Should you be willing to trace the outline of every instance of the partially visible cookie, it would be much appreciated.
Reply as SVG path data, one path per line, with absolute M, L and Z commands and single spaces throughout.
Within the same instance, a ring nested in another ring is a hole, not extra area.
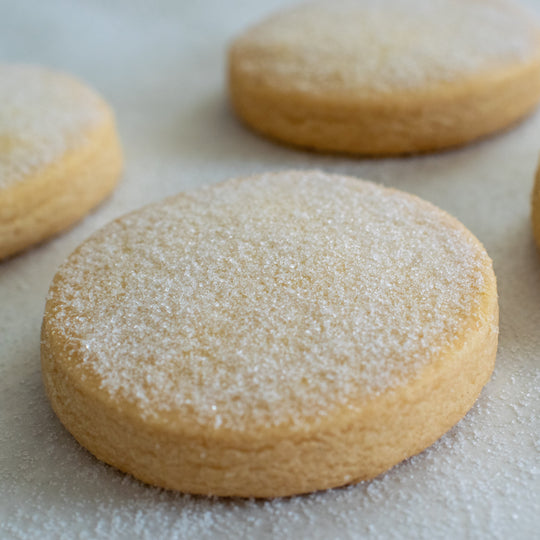
M 70 76 L 34 66 L 0 64 L 0 260 L 46 239 L 71 225 L 85 215 L 111 192 L 120 177 L 122 158 L 112 110 L 95 92 Z
M 229 50 L 229 86 L 232 103 L 239 117 L 255 130 L 286 143 L 323 151 L 383 155 L 434 151 L 463 144 L 507 127 L 529 113 L 540 99 L 540 26 L 531 16 L 511 0 L 323 0 L 307 3 L 269 18 L 240 35 Z
M 46 305 L 42 330 L 42 371 L 46 390 L 56 414 L 77 440 L 99 458 L 151 484 L 193 493 L 254 497 L 291 495 L 352 483 L 375 476 L 433 443 L 468 412 L 492 372 L 497 345 L 498 302 L 492 263 L 481 244 L 457 220 L 432 205 L 413 196 L 352 178 L 309 171 L 291 171 L 234 180 L 171 198 L 122 217 L 94 234 L 69 257 L 54 278 Z
M 532 224 L 534 237 L 537 244 L 540 249 L 540 164 L 537 169 L 535 179 L 532 196 Z

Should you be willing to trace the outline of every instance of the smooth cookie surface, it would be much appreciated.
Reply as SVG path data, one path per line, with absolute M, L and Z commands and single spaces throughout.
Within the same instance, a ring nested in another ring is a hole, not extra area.
M 99 458 L 152 484 L 194 493 L 264 497 L 295 494 L 337 486 L 372 477 L 425 448 L 457 422 L 472 405 L 492 371 L 497 342 L 497 293 L 491 262 L 480 243 L 454 218 L 416 197 L 352 178 L 311 171 L 291 171 L 235 180 L 171 198 L 128 215 L 108 225 L 80 246 L 59 270 L 50 289 L 42 329 L 42 374 L 54 411 L 76 438 Z
M 380 155 L 432 151 L 462 144 L 505 128 L 531 111 L 540 98 L 540 27 L 533 17 L 513 2 L 506 0 L 412 0 L 324 0 L 307 3 L 269 18 L 240 35 L 229 50 L 229 86 L 232 103 L 240 118 L 257 131 L 284 142 L 317 150 Z
M 108 195 L 118 180 L 122 164 L 122 159 L 112 112 L 106 103 L 93 91 L 69 76 L 34 66 L 0 64 L 0 258 L 8 257 L 53 235 L 73 224 Z

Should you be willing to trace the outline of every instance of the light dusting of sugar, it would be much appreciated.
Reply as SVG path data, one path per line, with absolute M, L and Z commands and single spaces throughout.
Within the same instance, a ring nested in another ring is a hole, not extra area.
M 414 89 L 430 83 L 447 82 L 495 68 L 502 68 L 530 60 L 539 53 L 540 27 L 516 5 L 505 0 L 478 1 L 460 0 L 328 0 L 309 3 L 277 15 L 249 30 L 237 40 L 236 45 L 243 56 L 237 58 L 242 72 L 255 74 L 276 85 L 308 91 L 314 89 L 392 91 L 398 89 Z
M 4 188 L 22 179 L 59 158 L 67 151 L 76 147 L 84 141 L 85 133 L 104 119 L 103 101 L 92 91 L 68 76 L 33 66 L 0 64 L 0 188 Z
M 95 234 L 61 267 L 52 290 L 54 328 L 80 356 L 82 365 L 98 374 L 106 391 L 136 404 L 144 417 L 170 410 L 195 416 L 200 422 L 241 429 L 250 423 L 274 424 L 324 416 L 332 407 L 398 383 L 430 361 L 433 356 L 452 343 L 476 317 L 480 296 L 485 289 L 483 273 L 490 260 L 472 237 L 439 209 L 411 196 L 354 179 L 321 173 L 292 171 L 229 182 L 170 199 L 126 216 Z
M 538 452 L 540 372 L 537 368 L 537 353 L 530 342 L 523 341 L 500 363 L 488 388 L 464 420 L 423 453 L 402 463 L 378 478 L 349 487 L 289 498 L 262 501 L 197 497 L 150 487 L 98 461 L 76 443 L 66 430 L 62 430 L 43 393 L 40 374 L 26 348 L 22 345 L 11 373 L 19 373 L 23 365 L 25 378 L 0 378 L 0 441 L 6 455 L 0 462 L 0 538 L 21 540 L 94 539 L 216 539 L 256 538 L 263 540 L 279 538 L 348 539 L 382 538 L 400 540 L 413 531 L 414 538 L 429 540 L 448 538 L 533 538 L 537 537 L 540 502 L 536 487 L 539 481 Z

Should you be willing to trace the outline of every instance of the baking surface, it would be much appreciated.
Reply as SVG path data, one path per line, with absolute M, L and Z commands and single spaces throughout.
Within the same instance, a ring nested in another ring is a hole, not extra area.
M 288 149 L 251 134 L 235 120 L 228 107 L 224 90 L 224 55 L 226 45 L 236 33 L 286 2 L 282 0 L 179 2 L 82 1 L 14 2 L 0 0 L 0 60 L 41 63 L 75 74 L 102 93 L 115 109 L 127 166 L 122 183 L 112 197 L 68 233 L 0 265 L 0 538 L 276 538 L 534 538 L 540 527 L 539 461 L 540 313 L 540 257 L 534 245 L 530 225 L 530 194 L 540 146 L 540 112 L 506 133 L 462 149 L 424 157 L 378 160 L 324 156 Z M 39 334 L 45 296 L 57 267 L 74 248 L 94 230 L 121 214 L 180 191 L 262 171 L 312 167 L 358 176 L 420 195 L 456 216 L 483 242 L 494 263 L 500 294 L 500 343 L 495 374 L 471 412 L 435 445 L 373 481 L 307 496 L 263 502 L 192 497 L 149 487 L 97 461 L 67 433 L 53 414 L 42 389 L 39 359 Z

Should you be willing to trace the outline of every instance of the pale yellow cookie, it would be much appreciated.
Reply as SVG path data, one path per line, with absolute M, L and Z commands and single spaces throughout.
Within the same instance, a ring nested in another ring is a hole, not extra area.
M 96 93 L 68 75 L 33 66 L 0 64 L 0 259 L 12 255 L 49 237 L 70 226 L 86 214 L 109 194 L 117 182 L 121 171 L 122 159 L 113 116 L 109 107 Z
M 42 367 L 45 386 L 54 410 L 68 430 L 97 457 L 148 483 L 185 492 L 250 497 L 284 496 L 333 487 L 371 478 L 426 448 L 464 416 L 491 375 L 497 346 L 498 303 L 492 263 L 481 244 L 454 217 L 413 196 L 352 178 L 310 171 L 291 171 L 238 179 L 167 199 L 119 219 L 93 235 L 70 256 L 54 278 L 47 301 L 42 330 Z
M 532 224 L 534 237 L 537 244 L 540 248 L 540 165 L 537 169 L 536 174 L 532 196 Z
M 530 112 L 540 99 L 540 26 L 531 16 L 510 0 L 325 0 L 308 3 L 276 15 L 251 28 L 234 41 L 229 52 L 229 86 L 232 103 L 239 117 L 255 130 L 286 143 L 324 151 L 384 155 L 434 151 L 463 144 L 507 127 Z

